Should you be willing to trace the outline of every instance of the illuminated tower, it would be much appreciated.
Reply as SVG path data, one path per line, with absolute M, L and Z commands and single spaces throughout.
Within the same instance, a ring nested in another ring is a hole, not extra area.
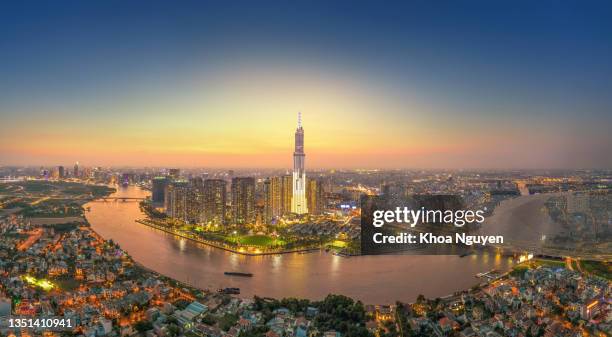
M 301 113 L 298 113 L 298 126 L 295 133 L 295 148 L 293 157 L 294 161 L 293 176 L 293 182 L 291 210 L 293 213 L 300 214 L 308 213 L 306 198 L 306 182 L 305 167 L 304 138 L 304 131 L 301 124 Z

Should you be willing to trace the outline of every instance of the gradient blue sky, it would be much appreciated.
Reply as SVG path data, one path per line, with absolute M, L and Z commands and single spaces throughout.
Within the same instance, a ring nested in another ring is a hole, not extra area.
M 52 164 L 80 161 L 86 165 L 138 165 L 240 167 L 289 167 L 296 111 L 305 113 L 307 167 L 537 168 L 612 167 L 612 111 L 612 6 L 609 2 L 525 1 L 511 2 L 471 1 L 381 3 L 346 1 L 273 2 L 261 1 L 208 2 L 204 1 L 29 1 L 0 4 L 0 164 Z

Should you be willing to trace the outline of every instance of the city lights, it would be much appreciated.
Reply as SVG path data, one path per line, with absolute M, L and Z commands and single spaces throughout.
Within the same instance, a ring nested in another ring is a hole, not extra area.
M 53 289 L 55 286 L 53 283 L 45 279 L 38 279 L 28 275 L 24 276 L 23 275 L 23 279 L 29 284 L 33 286 L 39 287 L 45 291 L 49 291 Z

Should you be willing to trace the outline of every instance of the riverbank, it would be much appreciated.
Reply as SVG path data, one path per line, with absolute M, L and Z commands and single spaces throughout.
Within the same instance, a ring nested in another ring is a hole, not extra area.
M 331 293 L 344 295 L 366 303 L 383 304 L 393 304 L 398 300 L 406 303 L 414 301 L 420 293 L 431 299 L 471 288 L 479 282 L 473 275 L 493 269 L 508 270 L 513 266 L 512 259 L 489 252 L 462 258 L 455 256 L 417 256 L 401 255 L 355 256 L 347 258 L 318 249 L 296 254 L 277 254 L 248 256 L 213 247 L 135 222 L 146 217 L 136 202 L 94 202 L 89 204 L 91 211 L 86 213 L 87 219 L 96 232 L 120 245 L 138 263 L 161 274 L 199 289 L 216 289 L 230 287 L 241 288 L 241 298 L 250 298 L 254 296 L 277 298 L 293 297 L 320 300 Z M 146 198 L 151 194 L 135 186 L 119 187 L 115 197 Z M 224 271 L 235 271 L 253 273 L 253 278 L 225 276 Z
M 304 248 L 273 251 L 268 251 L 250 252 L 246 250 L 240 250 L 240 248 L 233 248 L 225 246 L 217 242 L 194 237 L 178 232 L 169 229 L 162 226 L 157 225 L 154 223 L 145 219 L 139 219 L 135 221 L 141 224 L 164 232 L 185 239 L 229 252 L 246 256 L 251 256 L 274 255 L 296 253 L 312 252 L 321 250 L 321 248 Z
M 160 273 L 152 269 L 147 267 L 133 259 L 126 250 L 124 250 L 117 244 L 119 249 L 126 254 L 129 261 L 132 265 L 132 267 L 140 273 L 145 273 L 149 274 L 155 278 L 161 279 L 170 283 L 175 287 L 179 288 L 183 290 L 187 290 L 194 299 L 197 297 L 203 297 L 204 295 L 211 294 L 213 290 L 203 288 L 195 287 L 186 283 Z M 90 231 L 92 236 L 96 239 L 102 241 L 108 241 L 105 238 L 94 230 L 86 219 L 84 226 Z M 184 291 L 181 292 L 186 295 Z

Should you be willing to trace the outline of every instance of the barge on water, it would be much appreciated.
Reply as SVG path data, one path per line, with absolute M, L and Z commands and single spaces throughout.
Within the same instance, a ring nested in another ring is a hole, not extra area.
M 252 273 L 238 272 L 231 272 L 227 271 L 223 273 L 226 275 L 231 276 L 251 277 L 254 275 Z

